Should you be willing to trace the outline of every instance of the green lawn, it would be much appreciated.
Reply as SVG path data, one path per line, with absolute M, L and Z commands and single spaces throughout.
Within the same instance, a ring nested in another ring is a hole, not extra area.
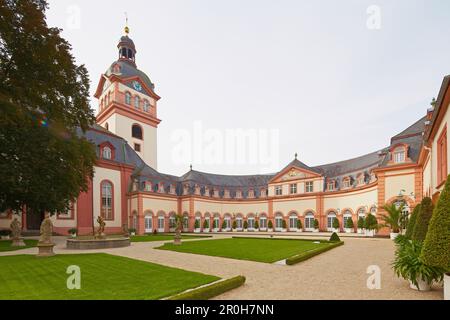
M 304 240 L 274 239 L 242 238 L 232 238 L 226 239 L 186 242 L 180 246 L 176 246 L 171 243 L 167 243 L 157 249 L 204 255 L 230 258 L 242 260 L 246 260 L 269 263 L 273 263 L 304 252 L 320 249 L 331 244 L 327 241 L 323 241 L 319 244 L 314 243 L 314 241 Z
M 212 276 L 140 261 L 106 254 L 81 254 L 79 255 L 59 255 L 49 258 L 38 258 L 34 256 L 20 255 L 16 256 L 0 257 L 0 264 L 2 268 L 0 275 L 0 300 L 48 300 L 52 299 L 61 300 L 145 300 L 158 299 L 169 296 L 218 280 L 219 278 Z M 66 283 L 69 276 L 66 272 L 67 268 L 72 265 L 79 266 L 81 270 L 81 290 L 71 290 L 67 289 Z
M 147 242 L 166 241 L 170 241 L 174 240 L 174 234 L 158 234 L 156 235 L 132 236 L 131 238 L 131 242 Z M 188 235 L 182 235 L 182 239 L 191 239 L 204 238 L 208 238 L 212 236 Z
M 37 240 L 24 240 L 26 246 L 22 247 L 13 247 L 11 246 L 12 242 L 12 240 L 0 240 L 0 252 L 13 251 L 15 251 L 29 248 L 34 247 L 36 247 L 38 242 Z

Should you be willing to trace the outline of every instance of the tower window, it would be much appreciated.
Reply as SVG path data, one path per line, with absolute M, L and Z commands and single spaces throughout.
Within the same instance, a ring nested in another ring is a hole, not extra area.
M 132 137 L 138 139 L 143 140 L 143 136 L 142 129 L 139 125 L 136 124 L 132 126 Z
M 141 145 L 139 144 L 134 144 L 134 150 L 137 152 L 141 152 Z
M 148 101 L 146 100 L 144 100 L 143 110 L 146 112 L 150 111 L 149 110 L 149 106 L 150 106 Z
M 140 107 L 140 99 L 137 95 L 134 100 L 134 104 L 136 109 L 139 109 Z
M 128 92 L 126 92 L 125 95 L 125 103 L 129 105 L 131 105 L 131 94 Z

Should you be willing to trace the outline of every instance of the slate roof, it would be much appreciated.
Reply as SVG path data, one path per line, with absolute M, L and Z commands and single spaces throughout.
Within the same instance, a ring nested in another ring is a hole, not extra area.
M 290 163 L 278 173 L 255 175 L 224 175 L 207 173 L 191 170 L 180 177 L 172 175 L 161 173 L 147 165 L 127 143 L 124 139 L 111 133 L 102 127 L 95 125 L 92 130 L 86 131 L 85 136 L 97 146 L 106 141 L 112 144 L 116 150 L 114 161 L 134 166 L 133 178 L 142 186 L 144 182 L 151 181 L 154 186 L 162 182 L 168 187 L 175 184 L 178 196 L 182 194 L 183 186 L 188 185 L 192 193 L 195 185 L 199 185 L 204 193 L 204 187 L 218 188 L 222 197 L 225 188 L 229 188 L 232 198 L 237 190 L 243 190 L 244 199 L 250 189 L 254 189 L 258 198 L 261 188 L 266 188 L 271 180 L 278 174 L 292 166 L 294 166 L 323 175 L 327 179 L 337 180 L 338 188 L 343 178 L 350 176 L 353 183 L 359 174 L 364 174 L 367 183 L 370 178 L 370 173 L 373 169 L 386 166 L 390 158 L 389 151 L 390 147 L 356 158 L 329 164 L 311 167 L 296 159 Z M 391 139 L 391 146 L 400 143 L 407 143 L 410 147 L 408 156 L 416 163 L 423 143 L 424 117 L 418 121 Z

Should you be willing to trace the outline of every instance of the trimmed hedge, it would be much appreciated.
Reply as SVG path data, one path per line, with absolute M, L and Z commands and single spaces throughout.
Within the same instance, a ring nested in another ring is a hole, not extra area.
M 307 260 L 322 253 L 326 252 L 340 246 L 344 245 L 344 242 L 335 242 L 326 247 L 321 247 L 321 248 L 305 252 L 286 259 L 286 264 L 289 265 L 294 265 L 296 264 Z
M 245 283 L 246 279 L 244 276 L 238 276 L 233 278 L 227 279 L 223 281 L 218 282 L 196 289 L 170 297 L 168 300 L 207 300 L 217 296 L 224 293 L 228 291 L 239 287 Z
M 433 206 L 431 198 L 425 197 L 421 203 L 421 209 L 417 217 L 412 235 L 412 240 L 423 241 L 425 240 L 428 230 L 430 221 L 433 214 Z
M 416 222 L 421 209 L 421 205 L 419 203 L 414 209 L 409 220 L 407 228 L 405 235 L 406 238 L 411 240 L 412 238 L 412 236 Z
M 429 225 L 429 230 L 425 240 L 421 256 L 422 261 L 428 265 L 441 268 L 450 271 L 450 175 L 441 194 Z

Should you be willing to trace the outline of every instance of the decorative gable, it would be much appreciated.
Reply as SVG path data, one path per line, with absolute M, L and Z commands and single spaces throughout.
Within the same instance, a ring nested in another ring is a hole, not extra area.
M 320 175 L 314 172 L 293 166 L 290 167 L 284 170 L 274 177 L 270 182 L 271 183 L 277 183 L 287 181 L 291 181 L 308 179 L 321 177 Z

